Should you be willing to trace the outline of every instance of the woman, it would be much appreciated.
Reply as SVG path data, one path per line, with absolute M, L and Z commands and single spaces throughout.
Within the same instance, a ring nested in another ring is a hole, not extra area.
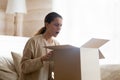
M 50 80 L 52 79 L 51 74 L 51 69 L 50 65 L 49 60 L 52 56 L 53 52 L 48 49 L 47 49 L 43 47 L 48 46 L 59 45 L 59 43 L 52 37 L 56 37 L 60 31 L 61 30 L 62 22 L 62 18 L 60 14 L 59 16 L 59 14 L 55 12 L 52 12 L 47 15 L 46 16 L 44 21 L 44 25 L 45 24 L 43 28 L 39 30 L 37 34 L 33 37 L 29 39 L 25 46 L 23 53 L 23 56 L 21 62 L 21 80 Z

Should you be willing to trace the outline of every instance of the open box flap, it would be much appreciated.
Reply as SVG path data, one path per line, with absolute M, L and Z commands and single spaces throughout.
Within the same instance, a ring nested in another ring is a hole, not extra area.
M 75 49 L 80 49 L 80 48 L 69 45 L 60 45 L 56 46 L 47 46 L 44 48 L 48 48 L 54 50 L 63 50 L 70 49 L 68 50 Z M 99 55 L 99 59 L 104 59 L 105 58 L 100 50 L 98 48 Z
M 47 46 L 44 48 L 48 48 L 54 50 L 63 50 L 70 49 L 68 50 L 74 49 L 78 49 L 80 48 L 69 45 L 59 45 L 57 46 Z M 99 59 L 104 59 L 105 58 L 100 50 L 98 48 L 99 54 Z
M 79 48 L 71 45 L 58 45 L 56 46 L 48 46 L 44 47 L 47 48 L 55 50 L 63 50 L 68 49 L 72 49 Z
M 98 48 L 105 44 L 105 43 L 109 41 L 110 40 L 103 39 L 99 39 L 93 38 L 87 42 L 83 45 L 82 46 L 82 47 L 87 48 Z
M 105 58 L 100 50 L 98 48 L 99 54 L 99 59 L 104 59 Z
M 93 38 L 87 42 L 83 45 L 81 46 L 84 48 L 97 48 L 101 47 L 103 45 L 110 40 L 103 39 L 99 39 Z M 56 46 L 47 46 L 44 48 L 48 48 L 54 50 L 63 50 L 70 49 L 68 50 L 75 49 L 79 49 L 81 48 L 70 45 L 58 45 Z M 99 59 L 101 59 L 105 58 L 100 50 L 98 49 L 99 53 Z

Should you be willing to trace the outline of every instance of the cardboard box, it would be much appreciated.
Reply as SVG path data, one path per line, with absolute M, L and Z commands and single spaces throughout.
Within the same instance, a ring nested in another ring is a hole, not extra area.
M 105 43 L 109 41 L 108 40 L 102 39 L 96 39 L 94 38 L 90 40 L 80 47 L 81 48 L 69 45 L 50 46 L 47 46 L 47 48 L 52 49 L 55 53 L 53 61 L 54 59 L 54 76 L 55 80 L 101 80 L 100 77 L 100 72 L 99 59 L 104 58 L 104 57 L 100 50 L 99 51 L 99 47 L 100 47 L 105 44 Z

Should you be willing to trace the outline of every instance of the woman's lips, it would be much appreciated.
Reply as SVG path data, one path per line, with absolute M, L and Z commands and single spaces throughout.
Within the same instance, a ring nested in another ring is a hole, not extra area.
M 57 35 L 59 32 L 56 32 Z

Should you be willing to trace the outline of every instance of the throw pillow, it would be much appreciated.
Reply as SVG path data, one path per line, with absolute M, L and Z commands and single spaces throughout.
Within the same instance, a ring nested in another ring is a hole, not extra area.
M 11 53 L 15 67 L 17 73 L 19 77 L 20 75 L 20 70 L 21 72 L 20 66 L 20 62 L 22 57 L 19 53 L 13 52 L 11 52 Z

